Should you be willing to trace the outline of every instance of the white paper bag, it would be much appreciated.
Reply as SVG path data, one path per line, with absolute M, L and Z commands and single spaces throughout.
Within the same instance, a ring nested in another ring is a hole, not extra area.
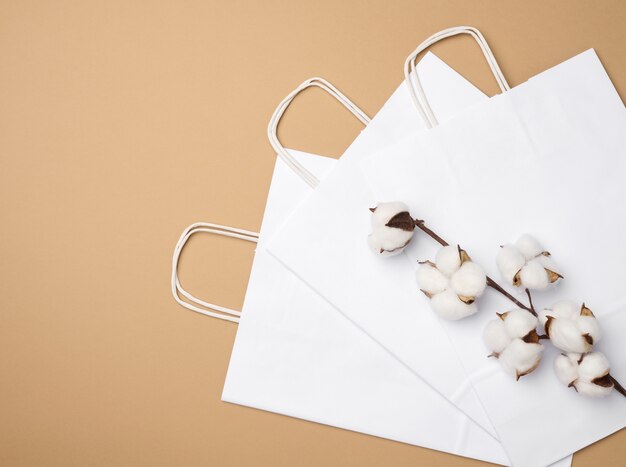
M 499 463 L 508 463 L 498 442 L 476 425 L 358 329 L 338 314 L 325 301 L 292 275 L 264 250 L 264 240 L 310 190 L 280 159 L 276 166 L 263 222 L 261 242 L 257 250 L 244 306 L 244 314 L 233 351 L 223 395 L 224 400 L 453 453 Z M 241 312 L 203 301 L 185 290 L 180 283 L 177 272 L 180 255 L 188 239 L 196 233 L 212 233 L 257 242 L 259 235 L 245 230 L 204 223 L 196 223 L 185 229 L 175 249 L 172 268 L 171 293 L 180 304 L 191 310 L 238 323 Z M 305 82 L 284 100 L 270 127 L 275 129 L 270 134 L 278 142 L 275 130 L 281 115 L 298 92 L 310 86 L 318 86 L 335 97 L 366 124 L 370 119 L 337 89 L 323 79 L 315 78 Z M 284 159 L 317 179 L 333 164 L 334 160 L 292 151 Z M 394 107 L 392 98 L 386 107 Z
M 268 254 L 263 245 L 264 239 L 297 204 L 308 194 L 309 190 L 281 159 L 277 159 L 262 226 L 260 243 L 257 248 L 244 304 L 244 310 L 230 362 L 222 400 L 415 445 L 500 464 L 509 464 L 499 443 L 343 317 Z M 336 160 L 294 151 L 289 151 L 301 164 L 321 179 Z M 258 237 L 252 232 L 230 228 L 220 233 L 225 228 L 212 224 L 195 224 L 182 238 L 201 232 L 216 233 L 252 241 Z M 198 299 L 185 291 L 186 297 L 214 308 L 221 308 Z M 572 463 L 570 457 L 554 466 L 567 467 Z
M 269 243 L 268 250 L 288 268 L 391 353 L 488 431 L 496 435 L 474 391 L 461 391 L 465 378 L 463 368 L 444 331 L 432 313 L 415 313 L 415 287 L 412 275 L 407 273 L 403 258 L 392 258 L 383 263 L 368 250 L 366 239 L 370 224 L 368 208 L 376 201 L 367 185 L 359 166 L 361 160 L 387 144 L 394 135 L 387 131 L 397 126 L 416 134 L 427 128 L 410 97 L 407 86 L 403 83 L 390 100 L 394 105 L 386 105 L 345 152 L 333 170 L 289 218 Z M 488 99 L 450 68 L 431 54 L 427 54 L 420 63 L 417 72 L 434 111 L 440 120 L 446 120 L 462 109 L 484 102 Z M 460 28 L 460 32 L 471 34 L 482 44 L 484 40 L 470 28 Z M 456 93 L 445 88 L 455 82 Z
M 599 319 L 605 337 L 594 347 L 606 354 L 611 363 L 611 374 L 621 381 L 626 381 L 626 296 L 623 267 L 626 262 L 626 209 L 624 203 L 626 196 L 626 111 L 594 51 L 590 49 L 508 91 L 474 107 L 424 134 L 412 136 L 380 152 L 362 164 L 378 200 L 400 199 L 408 203 L 414 216 L 426 220 L 427 225 L 451 243 L 460 243 L 492 278 L 500 278 L 494 261 L 500 244 L 511 242 L 526 231 L 537 236 L 561 268 L 566 278 L 552 291 L 534 294 L 535 307 L 548 307 L 565 297 L 588 305 Z M 605 399 L 589 399 L 560 384 L 553 371 L 553 361 L 558 351 L 547 341 L 541 365 L 536 371 L 517 382 L 501 371 L 496 359 L 488 359 L 481 335 L 486 323 L 495 317 L 494 312 L 512 308 L 511 303 L 489 290 L 479 302 L 480 313 L 459 322 L 442 321 L 474 387 L 514 465 L 543 466 L 626 426 L 626 400 L 615 391 Z M 384 326 L 403 334 L 413 323 L 392 309 L 386 317 L 371 315 L 370 326 Z M 411 260 L 432 258 L 436 247 L 420 234 L 407 254 Z M 430 313 L 428 301 L 412 286 L 415 302 L 413 313 Z
M 498 442 L 470 420 L 342 316 L 265 251 L 264 240 L 310 191 L 281 159 L 277 159 L 251 275 L 222 397 L 226 401 L 455 454 L 501 464 L 509 463 Z M 332 167 L 335 160 L 291 151 L 297 160 L 319 178 Z

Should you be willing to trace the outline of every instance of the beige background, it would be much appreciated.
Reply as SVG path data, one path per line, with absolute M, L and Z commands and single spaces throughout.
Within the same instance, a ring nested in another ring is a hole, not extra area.
M 237 326 L 181 310 L 169 294 L 170 254 L 181 229 L 192 221 L 206 220 L 258 230 L 275 157 L 265 137 L 266 122 L 278 101 L 299 82 L 312 75 L 326 76 L 372 115 L 402 80 L 402 61 L 418 42 L 439 29 L 465 23 L 482 29 L 512 86 L 589 47 L 595 47 L 622 97 L 626 92 L 626 6 L 625 2 L 311 1 L 162 1 L 38 2 L 0 1 L 0 465 L 287 466 L 471 465 L 475 461 L 220 402 L 220 395 Z M 205 237 L 192 240 L 181 270 L 188 289 L 232 308 L 242 305 L 253 254 L 252 246 L 229 240 Z M 318 90 L 304 94 L 286 117 L 281 133 L 289 147 L 338 156 L 359 132 L 359 123 Z M 445 60 L 490 94 L 497 89 L 475 45 L 461 37 L 433 48 Z M 577 453 L 574 465 L 624 465 L 626 457 L 626 430 Z

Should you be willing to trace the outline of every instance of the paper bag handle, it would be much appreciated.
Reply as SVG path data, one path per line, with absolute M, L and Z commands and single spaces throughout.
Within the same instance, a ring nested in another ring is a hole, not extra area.
M 361 109 L 329 82 L 322 78 L 314 77 L 304 81 L 281 101 L 274 112 L 269 122 L 267 132 L 270 143 L 276 152 L 293 171 L 308 184 L 312 187 L 318 186 L 319 180 L 308 170 L 303 166 L 284 148 L 279 139 L 277 133 L 277 129 L 282 116 L 293 100 L 301 91 L 310 87 L 318 87 L 325 91 L 337 100 L 365 125 L 369 123 L 370 119 Z
M 189 238 L 196 233 L 202 232 L 240 239 L 256 243 L 258 242 L 259 233 L 217 224 L 199 222 L 191 225 L 186 228 L 181 235 L 175 247 L 172 260 L 171 291 L 174 298 L 179 304 L 188 309 L 208 316 L 232 322 L 238 323 L 242 312 L 206 302 L 192 295 L 183 288 L 178 277 L 178 266 L 181 253 Z M 181 295 L 186 298 L 189 302 L 182 300 Z
M 459 26 L 446 29 L 436 33 L 431 36 L 419 45 L 407 58 L 404 65 L 404 75 L 412 98 L 420 114 L 429 128 L 436 126 L 438 122 L 429 104 L 418 76 L 416 69 L 417 56 L 433 44 L 446 38 L 461 34 L 468 34 L 478 43 L 502 92 L 510 91 L 510 87 L 503 74 L 492 52 L 485 39 L 478 29 L 468 26 Z

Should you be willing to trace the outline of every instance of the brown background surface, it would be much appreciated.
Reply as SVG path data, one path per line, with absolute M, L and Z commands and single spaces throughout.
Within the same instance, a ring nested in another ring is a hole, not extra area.
M 182 310 L 169 295 L 170 254 L 181 229 L 192 221 L 205 220 L 258 230 L 275 157 L 265 137 L 266 122 L 278 101 L 307 76 L 326 76 L 373 116 L 402 79 L 402 64 L 407 54 L 425 37 L 445 27 L 467 23 L 482 29 L 512 86 L 587 48 L 594 46 L 621 95 L 626 95 L 626 3 L 620 2 L 319 1 L 315 2 L 257 1 L 197 1 L 1 2 L 0 13 L 0 466 L 199 465 L 239 466 L 257 465 L 288 466 L 472 465 L 475 461 L 220 402 L 220 395 L 237 326 Z M 252 246 L 231 240 L 205 237 L 191 241 L 180 272 L 189 290 L 227 306 L 241 307 L 253 254 Z M 340 155 L 361 128 L 340 106 L 318 90 L 305 93 L 287 114 L 281 132 L 287 146 L 327 155 Z M 475 45 L 466 37 L 436 45 L 434 51 L 485 91 L 492 94 L 497 89 Z M 577 453 L 574 466 L 625 464 L 626 430 Z

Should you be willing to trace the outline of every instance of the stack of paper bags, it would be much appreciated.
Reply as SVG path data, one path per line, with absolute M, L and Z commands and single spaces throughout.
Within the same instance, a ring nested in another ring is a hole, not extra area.
M 280 413 L 504 465 L 510 464 L 498 441 L 483 428 L 473 422 L 427 383 L 340 314 L 325 300 L 267 253 L 266 240 L 299 204 L 310 195 L 311 190 L 281 159 L 277 160 L 255 259 L 223 394 L 223 400 Z M 423 125 L 415 111 L 406 86 L 403 82 L 377 115 L 358 137 L 364 146 L 378 148 L 420 129 Z M 420 76 L 448 114 L 483 100 L 485 96 L 435 56 L 430 53 L 419 66 Z M 319 179 L 324 179 L 340 161 L 293 151 L 289 152 Z M 448 358 L 454 361 L 451 350 Z
M 487 357 L 481 338 L 483 324 L 505 305 L 494 296 L 482 303 L 483 311 L 471 319 L 455 323 L 444 323 L 432 314 L 427 299 L 421 297 L 414 280 L 415 258 L 426 259 L 428 239 L 419 238 L 405 256 L 382 260 L 367 249 L 365 239 L 369 230 L 368 208 L 380 201 L 401 200 L 410 204 L 415 217 L 424 218 L 454 242 L 459 242 L 494 275 L 493 260 L 498 246 L 529 230 L 539 236 L 574 279 L 557 293 L 594 301 L 606 334 L 602 348 L 610 357 L 614 374 L 626 379 L 623 344 L 618 337 L 624 326 L 620 266 L 626 257 L 626 250 L 618 245 L 626 227 L 617 204 L 609 215 L 598 208 L 625 198 L 621 182 L 626 127 L 623 105 L 592 50 L 564 63 L 495 98 L 481 101 L 450 117 L 424 78 L 420 81 L 439 126 L 432 130 L 417 132 L 390 147 L 381 148 L 368 142 L 364 131 L 304 203 L 295 210 L 270 241 L 267 250 L 333 307 L 482 427 L 499 438 L 513 465 L 546 466 L 625 426 L 626 406 L 617 393 L 605 400 L 587 400 L 560 385 L 552 371 L 552 356 L 547 351 L 540 371 L 521 382 L 510 381 Z

